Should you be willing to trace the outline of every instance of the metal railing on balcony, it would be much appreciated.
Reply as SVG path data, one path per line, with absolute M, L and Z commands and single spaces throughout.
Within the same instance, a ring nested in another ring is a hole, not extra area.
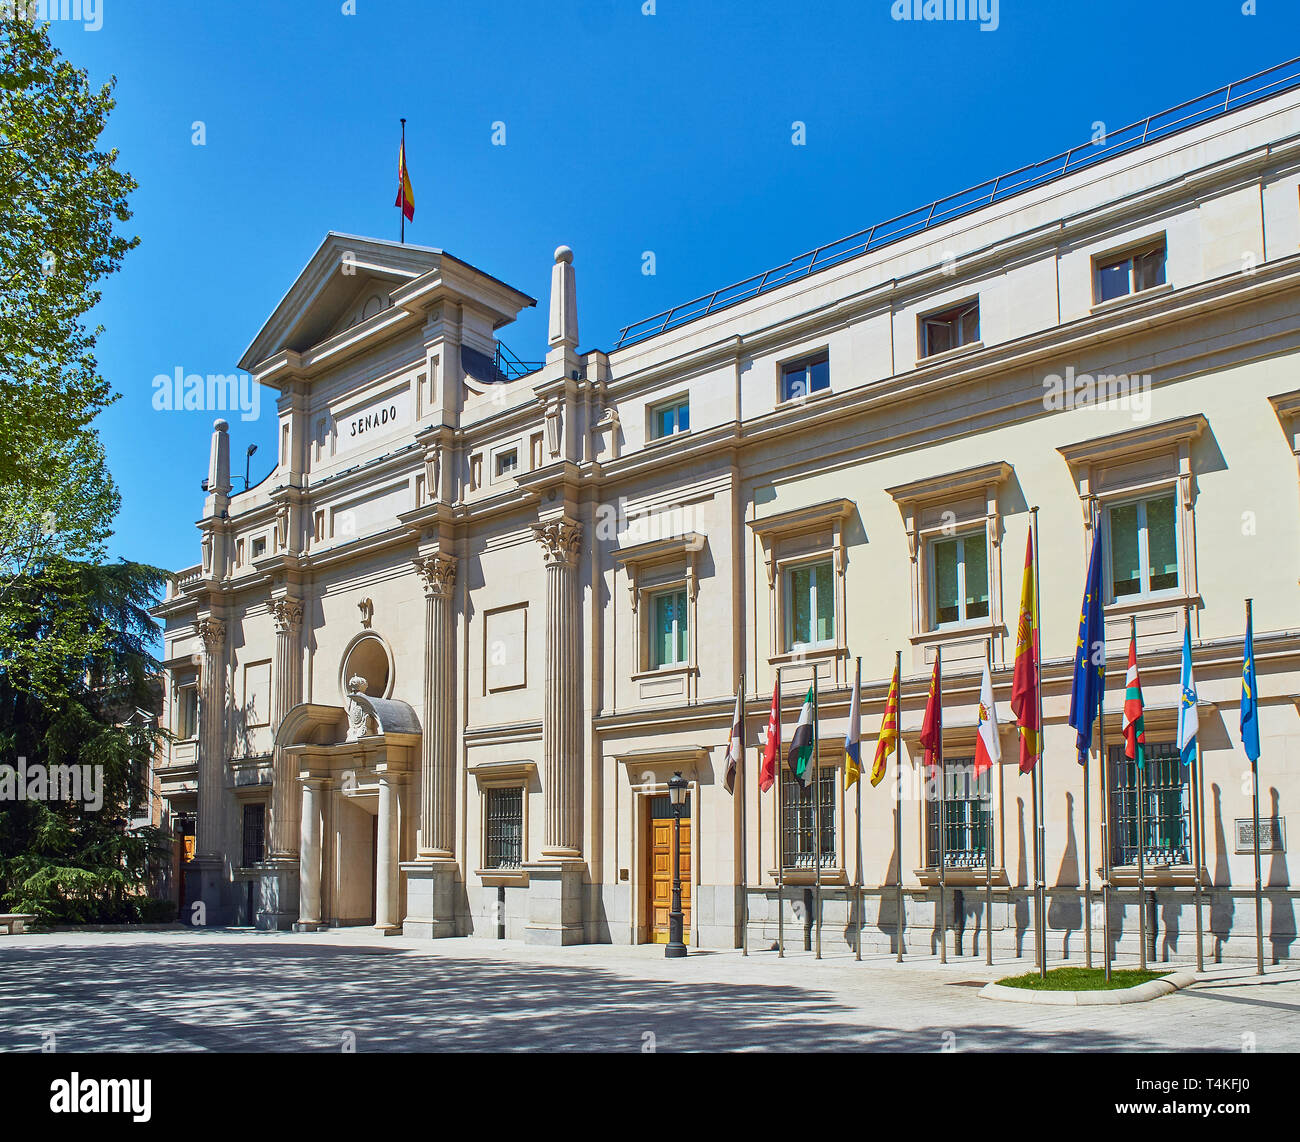
M 1300 56 L 1185 102 L 1036 163 L 1006 173 L 793 258 L 782 265 L 701 296 L 621 329 L 615 351 L 895 242 L 1133 150 L 1219 116 L 1300 86 Z
M 509 382 L 530 374 L 542 368 L 544 362 L 527 362 L 520 359 L 503 344 L 499 340 L 496 344 L 495 366 L 496 374 L 501 382 Z

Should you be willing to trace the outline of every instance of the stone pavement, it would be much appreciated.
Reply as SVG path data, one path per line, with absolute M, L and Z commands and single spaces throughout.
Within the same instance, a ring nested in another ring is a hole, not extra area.
M 170 931 L 57 933 L 0 938 L 0 1050 L 39 1051 L 52 1033 L 57 1051 L 337 1051 L 353 1036 L 356 1051 L 639 1050 L 1110 1051 L 1298 1051 L 1300 1041 L 1300 970 L 1272 966 L 1260 981 L 1251 962 L 1217 966 L 1191 988 L 1151 1002 L 1120 1007 L 1063 1008 L 1001 1003 L 977 996 L 980 984 L 1033 969 L 1029 961 L 1004 959 L 990 969 L 976 957 L 952 958 L 947 966 L 921 954 L 899 966 L 889 955 L 867 955 L 860 964 L 843 952 L 818 962 L 808 953 L 695 952 L 685 960 L 666 961 L 660 947 L 584 946 L 558 950 L 480 939 L 418 941 L 357 928 L 306 935 L 178 928 Z

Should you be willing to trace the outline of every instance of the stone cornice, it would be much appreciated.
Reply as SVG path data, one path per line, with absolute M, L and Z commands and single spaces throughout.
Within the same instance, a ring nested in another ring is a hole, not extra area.
M 853 501 L 844 498 L 841 498 L 745 521 L 755 534 L 765 539 L 769 539 L 832 526 L 850 517 L 858 509 Z
M 1197 440 L 1207 427 L 1206 416 L 1199 414 L 1163 421 L 1126 431 L 1108 434 L 1056 449 L 1068 463 L 1073 466 L 1173 448 Z
M 951 500 L 985 491 L 988 487 L 1000 485 L 1010 476 L 1013 467 L 1005 459 L 953 472 L 930 477 L 885 489 L 897 504 L 923 503 L 935 500 Z

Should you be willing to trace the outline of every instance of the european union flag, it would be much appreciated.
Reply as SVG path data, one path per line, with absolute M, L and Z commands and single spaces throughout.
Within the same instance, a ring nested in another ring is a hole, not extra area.
M 1260 755 L 1258 712 L 1258 701 L 1253 644 L 1253 627 L 1251 609 L 1248 602 L 1247 611 L 1247 624 L 1243 657 L 1242 690 L 1240 710 L 1240 732 L 1243 745 L 1248 758 L 1255 763 Z
M 1105 683 L 1105 638 L 1102 602 L 1102 552 L 1100 521 L 1094 524 L 1094 539 L 1081 612 L 1074 670 L 1069 724 L 1077 730 L 1078 763 L 1085 764 L 1091 747 L 1094 722 L 1099 712 Z

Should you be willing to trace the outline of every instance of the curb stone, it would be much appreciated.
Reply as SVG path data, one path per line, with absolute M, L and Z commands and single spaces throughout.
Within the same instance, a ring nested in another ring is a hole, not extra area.
M 1196 981 L 1196 975 L 1186 972 L 1176 972 L 1161 978 L 1128 988 L 1102 991 L 1038 991 L 989 983 L 979 991 L 978 995 L 985 998 L 1014 1002 L 1047 1005 L 1085 1006 L 1098 1005 L 1118 1005 L 1150 1001 L 1189 986 Z

